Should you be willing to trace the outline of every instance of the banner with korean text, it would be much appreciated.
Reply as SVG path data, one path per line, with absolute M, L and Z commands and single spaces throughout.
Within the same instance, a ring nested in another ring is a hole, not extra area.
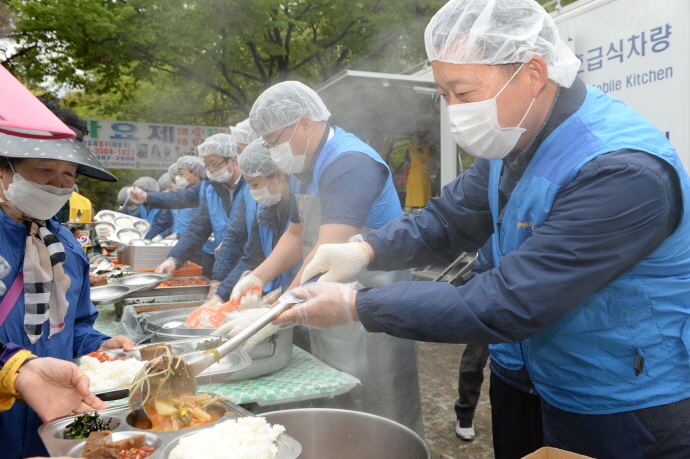
M 196 147 L 202 143 L 206 138 L 219 133 L 230 134 L 230 129 L 226 127 L 217 127 L 128 122 L 98 119 L 86 119 L 90 132 L 84 139 L 84 143 L 98 158 L 107 168 L 165 170 L 181 156 L 197 156 Z

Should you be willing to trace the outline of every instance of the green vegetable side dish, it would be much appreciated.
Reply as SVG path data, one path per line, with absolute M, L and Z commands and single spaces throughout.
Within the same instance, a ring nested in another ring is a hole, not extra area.
M 197 350 L 208 350 L 215 349 L 224 343 L 224 340 L 220 338 L 216 338 L 212 339 L 209 339 L 197 344 L 196 349 Z
M 103 431 L 110 430 L 110 422 L 106 423 L 99 419 L 99 414 L 95 412 L 91 414 L 87 413 L 76 417 L 73 422 L 66 426 L 65 430 L 63 432 L 64 439 L 86 439 L 92 431 Z
M 134 274 L 133 272 L 120 271 L 119 273 L 111 276 L 109 277 L 113 278 L 122 278 L 130 276 Z

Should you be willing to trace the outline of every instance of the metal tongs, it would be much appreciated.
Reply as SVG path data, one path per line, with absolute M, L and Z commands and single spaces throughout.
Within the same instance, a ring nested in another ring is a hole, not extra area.
M 146 383 L 141 385 L 135 390 L 130 392 L 129 399 L 130 405 L 137 416 L 148 420 L 148 416 L 143 408 L 142 402 L 146 399 L 150 389 L 159 390 L 161 383 L 166 384 L 166 390 L 176 390 L 196 394 L 197 390 L 196 376 L 204 371 L 212 365 L 229 354 L 243 344 L 250 338 L 279 316 L 283 312 L 295 305 L 307 301 L 297 297 L 290 291 L 282 295 L 277 306 L 270 309 L 252 324 L 213 351 L 216 352 L 202 351 L 185 354 L 181 356 L 173 356 L 169 366 L 175 373 L 164 382 L 161 380 L 166 376 L 159 371 L 160 377 L 154 373 L 155 367 L 151 365 L 148 369 L 149 376 Z M 314 282 L 319 276 L 307 282 Z

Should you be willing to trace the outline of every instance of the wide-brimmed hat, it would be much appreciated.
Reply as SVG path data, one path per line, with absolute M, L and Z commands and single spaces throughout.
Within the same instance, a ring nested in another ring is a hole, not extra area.
M 75 138 L 68 139 L 52 140 L 24 138 L 0 133 L 0 156 L 11 158 L 31 158 L 60 160 L 74 163 L 78 165 L 77 172 L 85 176 L 100 180 L 117 183 L 118 179 L 105 168 L 96 157 L 81 141 Z

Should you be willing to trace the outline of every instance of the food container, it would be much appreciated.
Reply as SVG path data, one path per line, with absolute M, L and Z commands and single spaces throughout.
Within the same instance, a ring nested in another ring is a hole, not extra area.
M 108 239 L 116 243 L 125 244 L 133 240 L 139 239 L 143 239 L 150 229 L 151 225 L 148 221 L 121 213 L 107 210 L 104 210 L 97 213 L 93 219 L 97 229 L 100 226 L 106 226 L 112 231 Z
M 207 295 L 210 287 L 210 281 L 206 278 L 202 276 L 197 277 L 183 277 L 175 278 L 174 281 L 201 280 L 209 282 L 203 285 L 193 285 L 173 287 L 158 287 L 151 291 L 141 291 L 135 292 L 128 297 L 135 298 L 155 296 L 170 296 L 179 295 L 202 294 Z
M 97 305 L 106 304 L 111 304 L 116 303 L 121 300 L 129 294 L 132 288 L 122 285 L 106 285 L 90 288 L 90 298 L 93 303 Z
M 410 429 L 394 421 L 375 415 L 354 411 L 310 408 L 279 411 L 261 414 L 271 424 L 283 425 L 293 438 L 301 444 L 302 448 L 300 459 L 341 459 L 364 458 L 389 459 L 431 459 L 431 454 L 429 448 L 421 437 Z
M 238 348 L 222 358 L 220 362 L 212 364 L 207 370 L 196 376 L 197 384 L 212 384 L 227 378 L 235 372 L 249 367 L 252 361 L 248 354 L 242 348 Z M 202 342 L 209 338 L 195 339 L 181 340 L 168 343 L 171 347 L 171 352 L 176 355 L 180 355 L 197 352 L 196 348 L 197 344 Z M 129 386 L 124 386 L 103 391 L 93 392 L 100 398 L 105 401 L 118 400 L 129 396 Z M 124 357 L 141 360 L 141 355 L 139 350 L 149 345 L 140 345 L 130 352 L 126 352 L 121 350 L 100 351 L 113 358 Z M 81 357 L 75 360 L 75 364 L 79 365 Z M 225 341 L 229 338 L 222 337 Z
M 287 327 L 268 338 L 260 342 L 248 353 L 252 360 L 252 364 L 246 368 L 230 375 L 224 380 L 228 381 L 236 381 L 254 378 L 275 372 L 285 367 L 289 362 L 292 356 L 293 327 Z M 172 342 L 176 339 L 187 339 L 191 337 L 210 337 L 215 330 L 202 328 L 190 329 L 183 326 L 170 326 L 177 323 L 186 324 L 187 317 L 195 308 L 179 309 L 142 314 L 145 321 L 145 330 L 151 332 L 156 331 L 156 335 L 152 337 L 152 342 Z
M 206 294 L 190 294 L 188 295 L 179 295 L 155 297 L 126 298 L 115 304 L 115 311 L 116 317 L 121 317 L 125 306 L 131 305 L 137 314 L 175 309 L 191 308 L 195 308 L 203 304 L 206 300 Z
M 157 287 L 161 283 L 166 280 L 172 278 L 172 274 L 154 273 L 139 273 L 125 277 L 113 279 L 113 284 L 128 286 L 131 290 L 140 292 L 143 291 L 149 291 Z
M 230 401 L 220 401 L 212 407 L 224 413 L 220 419 L 204 426 L 177 431 L 154 431 L 138 429 L 129 424 L 134 416 L 127 405 L 108 408 L 99 411 L 100 418 L 106 422 L 111 421 L 111 429 L 113 433 L 113 439 L 117 441 L 132 436 L 146 434 L 146 445 L 155 447 L 156 451 L 148 458 L 155 459 L 166 459 L 180 438 L 200 431 L 227 420 L 253 415 Z M 51 456 L 61 456 L 80 457 L 87 440 L 66 440 L 62 438 L 62 432 L 77 416 L 69 416 L 50 421 L 44 424 L 39 428 L 38 432 L 46 448 Z M 286 432 L 277 437 L 278 453 L 275 459 L 294 459 L 300 456 L 302 449 L 300 444 Z
M 123 259 L 135 269 L 154 269 L 166 259 L 172 248 L 172 245 L 162 244 L 148 244 L 143 240 L 137 238 L 131 240 L 124 250 Z

